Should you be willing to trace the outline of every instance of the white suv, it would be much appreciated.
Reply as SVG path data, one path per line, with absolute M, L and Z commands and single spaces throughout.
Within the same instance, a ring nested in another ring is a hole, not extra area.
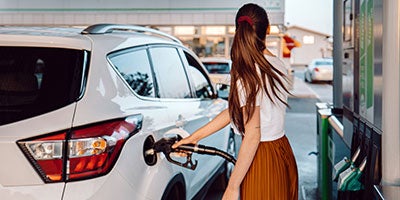
M 97 199 L 200 199 L 204 197 L 204 193 L 217 176 L 224 182 L 230 169 L 222 158 L 204 155 L 193 155 L 193 159 L 198 160 L 198 166 L 194 171 L 169 163 L 163 154 L 150 155 L 145 153 L 151 148 L 154 142 L 168 135 L 191 133 L 208 122 L 227 106 L 227 101 L 218 98 L 209 79 L 208 74 L 198 58 L 175 38 L 159 31 L 138 26 L 106 24 L 96 24 L 85 29 L 71 28 L 20 27 L 0 27 L 0 155 L 1 159 L 0 172 L 0 199 L 61 199 L 66 200 Z M 235 153 L 233 136 L 229 126 L 199 143 Z

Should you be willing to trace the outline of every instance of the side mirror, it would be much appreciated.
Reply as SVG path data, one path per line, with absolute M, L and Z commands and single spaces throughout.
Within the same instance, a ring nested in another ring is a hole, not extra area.
M 218 96 L 219 97 L 223 99 L 228 100 L 230 88 L 230 86 L 226 84 L 222 83 L 217 83 L 216 85 L 216 89 Z

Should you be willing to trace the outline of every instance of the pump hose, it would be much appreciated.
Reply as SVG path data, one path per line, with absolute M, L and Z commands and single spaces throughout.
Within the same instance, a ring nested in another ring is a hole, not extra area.
M 217 155 L 225 159 L 234 164 L 236 163 L 236 159 L 231 155 L 227 153 L 216 148 L 199 144 L 195 145 L 196 144 L 183 144 L 185 145 L 181 145 L 176 148 L 177 150 L 193 152 L 200 154 L 215 155 Z

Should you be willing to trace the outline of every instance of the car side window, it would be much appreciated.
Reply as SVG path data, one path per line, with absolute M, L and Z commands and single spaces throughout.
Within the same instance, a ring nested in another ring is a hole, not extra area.
M 148 97 L 155 97 L 155 93 L 151 68 L 146 49 L 141 49 L 139 50 L 130 50 L 117 53 L 109 56 L 111 62 L 119 72 L 128 84 L 138 95 Z
M 185 52 L 185 56 L 188 62 L 188 71 L 191 77 L 191 82 L 196 94 L 196 97 L 204 99 L 205 98 L 212 98 L 213 94 L 213 91 L 212 86 L 209 82 L 203 69 L 199 63 L 189 54 Z
M 191 94 L 186 73 L 185 72 L 183 64 L 176 48 L 170 47 L 153 47 L 149 49 L 154 70 L 157 82 L 158 91 L 161 98 L 191 98 Z

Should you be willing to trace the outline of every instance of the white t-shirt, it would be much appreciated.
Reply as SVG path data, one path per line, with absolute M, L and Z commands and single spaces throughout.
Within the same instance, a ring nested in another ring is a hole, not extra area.
M 274 96 L 271 91 L 269 85 L 267 85 L 271 97 L 274 98 L 274 103 L 270 100 L 264 89 L 260 88 L 256 98 L 256 106 L 260 106 L 260 123 L 261 137 L 260 141 L 272 141 L 281 138 L 284 134 L 284 124 L 286 109 L 286 105 L 282 103 L 279 99 Z M 266 55 L 266 59 L 277 69 L 286 75 L 287 75 L 287 70 L 282 60 L 277 57 L 271 56 Z M 238 90 L 239 100 L 242 108 L 246 104 L 246 96 L 241 83 L 238 81 Z M 282 100 L 287 101 L 287 95 L 282 88 L 281 91 L 283 92 L 276 91 L 279 96 Z M 236 133 L 239 133 L 235 125 L 231 122 L 232 127 Z M 283 85 L 288 83 L 282 79 Z M 256 64 L 257 70 L 259 70 L 257 65 Z M 280 88 L 279 84 L 276 85 Z

